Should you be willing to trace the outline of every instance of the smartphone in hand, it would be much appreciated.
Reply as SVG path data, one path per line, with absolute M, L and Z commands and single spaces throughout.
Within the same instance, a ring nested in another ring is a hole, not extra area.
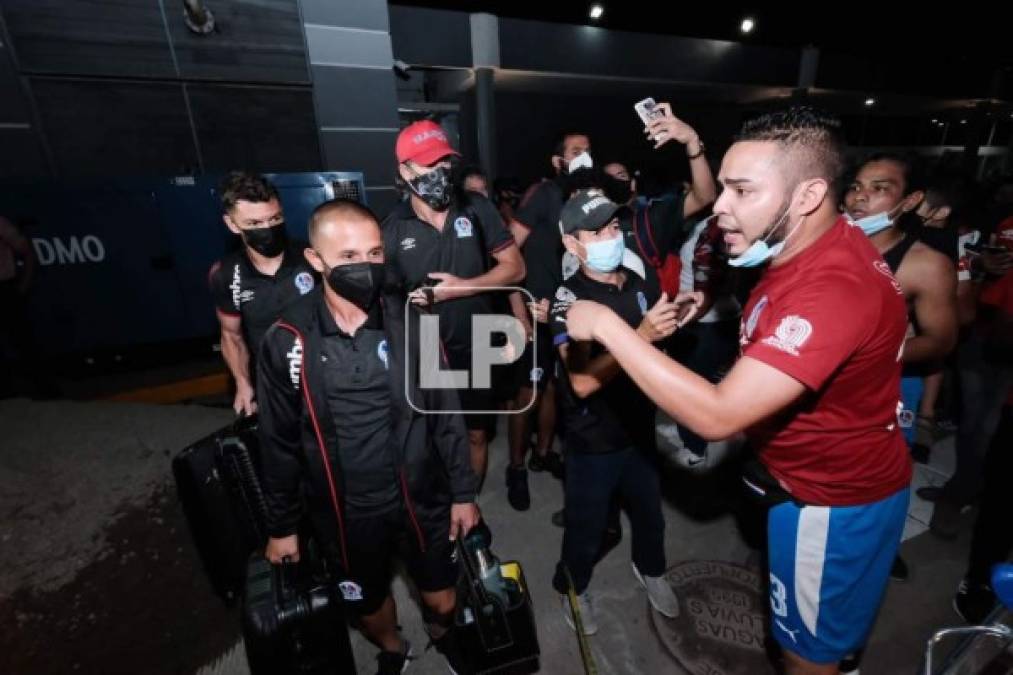
M 663 110 L 657 107 L 655 100 L 651 97 L 649 97 L 637 102 L 634 106 L 634 108 L 646 127 L 655 119 L 663 118 L 665 114 Z M 665 139 L 667 135 L 662 133 L 652 138 L 655 142 L 659 142 Z

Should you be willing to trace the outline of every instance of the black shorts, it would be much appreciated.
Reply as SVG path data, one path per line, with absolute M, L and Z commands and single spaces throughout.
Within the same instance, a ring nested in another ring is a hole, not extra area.
M 453 558 L 454 546 L 449 540 L 450 513 L 448 508 L 445 528 L 439 532 L 431 533 L 424 549 L 420 546 L 419 536 L 409 515 L 402 507 L 372 516 L 346 518 L 345 527 L 349 569 L 345 577 L 339 580 L 339 585 L 349 612 L 360 616 L 367 616 L 376 612 L 390 593 L 395 559 L 401 561 L 418 590 L 424 592 L 434 592 L 454 587 L 457 583 L 459 567 Z
M 516 388 L 534 388 L 540 392 L 545 390 L 550 380 L 555 377 L 555 369 L 557 361 L 555 348 L 549 328 L 547 324 L 538 324 L 535 343 L 529 343 L 528 347 L 516 362 L 514 370 Z

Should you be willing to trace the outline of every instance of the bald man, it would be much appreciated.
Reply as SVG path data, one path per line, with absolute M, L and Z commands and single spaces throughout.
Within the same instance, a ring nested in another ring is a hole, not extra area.
M 304 515 L 308 517 L 317 541 L 338 574 L 335 581 L 364 635 L 380 648 L 378 673 L 400 673 L 414 654 L 398 632 L 396 607 L 389 588 L 394 557 L 402 562 L 421 594 L 428 633 L 455 673 L 472 672 L 462 661 L 453 630 L 458 570 L 452 559 L 455 537 L 463 536 L 480 520 L 475 500 L 478 479 L 470 467 L 468 435 L 460 415 L 422 415 L 416 410 L 458 410 L 453 390 L 422 390 L 416 373 L 406 384 L 405 339 L 412 339 L 411 353 L 418 353 L 418 328 L 406 332 L 404 298 L 383 295 L 384 251 L 380 227 L 372 212 L 356 202 L 332 199 L 311 214 L 306 260 L 327 282 L 290 308 L 264 337 L 259 356 L 258 394 L 263 453 L 263 474 L 270 537 L 265 554 L 273 563 L 299 558 L 300 546 L 297 531 Z M 410 310 L 408 320 L 417 321 L 417 310 Z

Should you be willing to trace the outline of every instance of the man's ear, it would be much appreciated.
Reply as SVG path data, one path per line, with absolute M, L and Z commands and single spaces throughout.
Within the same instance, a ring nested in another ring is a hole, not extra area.
M 920 190 L 916 190 L 903 199 L 902 206 L 902 213 L 908 213 L 918 208 L 918 207 L 924 199 L 925 195 L 924 191 Z
M 557 155 L 553 155 L 551 159 L 552 165 L 557 172 L 562 172 L 564 165 L 564 157 Z
M 237 235 L 241 235 L 241 231 L 239 227 L 235 224 L 230 215 L 227 213 L 223 215 L 223 221 L 229 230 L 233 233 Z
M 806 182 L 799 197 L 799 203 L 798 210 L 800 214 L 806 216 L 810 215 L 818 209 L 829 195 L 829 185 L 825 179 L 817 178 Z
M 580 243 L 574 235 L 570 234 L 564 234 L 562 237 L 562 241 L 565 249 L 579 258 L 578 252 Z
M 304 257 L 313 269 L 320 274 L 324 274 L 324 264 L 318 253 L 312 248 L 307 247 L 304 251 Z
M 952 212 L 951 207 L 949 206 L 943 206 L 939 207 L 933 215 L 933 220 L 948 220 Z

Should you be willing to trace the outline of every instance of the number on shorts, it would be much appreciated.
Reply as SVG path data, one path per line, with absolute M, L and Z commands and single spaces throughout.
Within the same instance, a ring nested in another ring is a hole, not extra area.
M 783 617 L 788 615 L 786 600 L 786 589 L 783 583 L 771 572 L 770 580 L 771 607 L 775 615 Z

